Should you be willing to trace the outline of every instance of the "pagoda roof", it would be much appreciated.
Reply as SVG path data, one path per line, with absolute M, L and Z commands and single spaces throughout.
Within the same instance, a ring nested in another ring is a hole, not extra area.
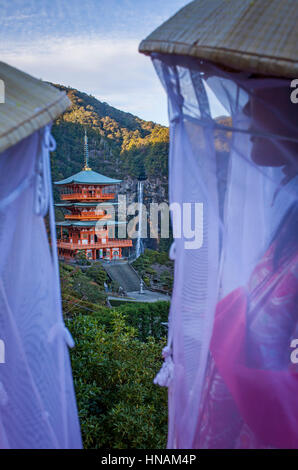
M 102 206 L 104 207 L 117 205 L 120 203 L 114 202 L 104 202 L 100 203 L 96 202 L 89 202 L 85 201 L 87 202 L 74 202 L 56 203 L 55 206 L 58 207 L 74 207 L 72 206 L 79 207 L 93 207 Z
M 83 170 L 65 179 L 53 183 L 57 185 L 62 185 L 74 183 L 83 184 L 104 184 L 102 185 L 117 184 L 123 180 L 114 179 L 103 175 L 92 170 Z
M 99 219 L 101 220 L 93 221 L 68 221 L 56 222 L 57 227 L 58 226 L 65 226 L 65 227 L 69 226 L 88 227 L 92 227 L 98 225 L 102 225 L 102 226 L 106 225 L 108 226 L 125 224 L 127 222 L 110 221 L 112 220 Z

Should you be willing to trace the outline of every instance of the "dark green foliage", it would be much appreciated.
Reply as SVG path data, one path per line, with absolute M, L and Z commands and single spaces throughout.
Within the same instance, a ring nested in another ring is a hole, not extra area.
M 77 265 L 84 266 L 91 265 L 91 262 L 88 260 L 86 256 L 86 252 L 83 250 L 78 250 L 78 251 L 75 257 Z
M 122 151 L 122 157 L 124 161 L 124 170 L 130 175 L 136 177 L 143 174 L 147 174 L 147 176 L 159 177 L 168 175 L 168 148 L 169 138 L 168 129 L 164 127 L 155 125 L 157 127 L 153 129 L 151 133 L 143 138 L 137 137 L 131 138 Z
M 164 286 L 169 290 L 171 290 L 173 286 L 173 277 L 172 273 L 168 272 L 169 271 L 164 271 L 160 274 L 159 279 L 160 283 Z
M 173 238 L 172 229 L 170 225 L 170 229 L 169 238 L 160 238 L 159 243 L 159 251 L 169 253 L 170 248 L 172 243 L 173 243 Z
M 116 280 L 112 280 L 110 284 L 110 286 L 113 292 L 114 292 L 118 293 L 119 291 L 120 286 L 118 282 Z
M 167 331 L 164 325 L 160 324 L 168 322 L 169 306 L 169 302 L 159 301 L 152 303 L 139 303 L 133 302 L 117 307 L 117 311 L 121 313 L 125 316 L 127 324 L 135 328 L 139 339 L 143 341 L 147 340 L 148 336 L 152 336 L 157 339 L 159 339 L 166 335 Z
M 139 340 L 135 329 L 127 325 L 122 314 L 110 309 L 110 329 L 103 325 L 99 315 L 79 315 L 67 320 L 67 324 L 76 342 L 76 348 L 72 351 L 71 355 L 76 392 L 84 444 L 85 448 L 164 448 L 166 444 L 167 410 L 166 389 L 153 385 L 153 379 L 161 365 L 160 353 L 165 341 L 158 341 L 151 337 L 145 342 Z
M 106 271 L 103 269 L 102 265 L 98 262 L 99 263 L 94 263 L 87 269 L 86 270 L 86 275 L 95 282 L 104 290 L 104 283 L 107 282 L 108 278 Z
M 153 379 L 161 365 L 161 351 L 165 343 L 166 328 L 159 323 L 167 321 L 169 305 L 166 301 L 149 304 L 135 303 L 111 309 L 103 305 L 105 301 L 105 293 L 101 290 L 106 278 L 101 265 L 97 264 L 82 269 L 61 262 L 60 268 L 62 296 L 65 321 L 73 336 L 76 346 L 71 352 L 72 367 L 82 433 L 85 448 L 165 448 L 167 429 L 167 390 L 153 384 Z
M 72 299 L 76 299 L 71 302 L 70 308 L 71 310 L 75 307 L 80 305 L 84 302 L 90 303 L 105 304 L 106 299 L 106 295 L 102 288 L 98 283 L 93 281 L 78 267 L 70 266 L 64 263 L 60 263 L 60 274 L 62 297 L 65 303 L 69 303 Z M 65 305 L 65 313 L 69 310 Z
M 105 300 L 105 296 L 99 287 L 94 281 L 92 284 L 85 274 L 81 273 L 77 273 L 73 278 L 73 288 L 76 292 L 78 296 L 81 300 L 86 300 L 93 303 L 100 303 Z
M 171 260 L 169 260 L 168 253 L 155 251 L 156 250 L 145 249 L 144 253 L 133 263 L 134 268 L 138 270 L 138 271 L 141 275 L 144 274 L 149 271 L 150 273 L 150 266 L 155 263 L 157 263 L 163 265 L 167 265 L 171 264 Z
M 133 263 L 134 268 L 135 268 L 143 279 L 147 286 L 154 289 L 163 290 L 170 293 L 172 289 L 173 285 L 173 276 L 174 266 L 173 261 L 170 260 L 167 252 L 163 251 L 157 251 L 146 249 L 142 255 Z
M 144 173 L 150 176 L 167 176 L 168 147 L 169 137 L 168 128 L 151 122 L 147 122 L 129 113 L 125 113 L 102 102 L 91 96 L 74 89 L 58 85 L 54 85 L 62 90 L 66 91 L 73 105 L 67 110 L 55 121 L 52 131 L 57 143 L 57 148 L 52 157 L 52 173 L 54 181 L 64 178 L 80 171 L 83 165 L 83 146 L 84 128 L 87 128 L 89 143 L 89 162 L 92 169 L 108 176 L 123 178 L 128 176 L 137 177 Z M 55 197 L 59 196 L 55 187 Z

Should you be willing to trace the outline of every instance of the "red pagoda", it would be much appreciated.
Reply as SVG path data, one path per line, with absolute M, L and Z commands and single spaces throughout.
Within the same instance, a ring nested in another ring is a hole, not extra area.
M 93 171 L 88 164 L 88 142 L 86 133 L 85 131 L 84 145 L 85 161 L 85 165 L 82 171 L 63 180 L 54 183 L 61 188 L 61 202 L 55 205 L 65 209 L 69 212 L 65 216 L 65 221 L 56 223 L 60 228 L 60 238 L 57 242 L 59 257 L 68 260 L 74 260 L 79 252 L 84 252 L 87 259 L 94 260 L 103 259 L 107 260 L 120 259 L 125 255 L 125 251 L 132 246 L 132 240 L 124 239 L 111 238 L 111 233 L 114 238 L 115 226 L 119 224 L 115 219 L 114 214 L 117 203 L 113 202 L 115 198 L 115 193 L 113 189 L 122 180 L 113 179 Z M 65 236 L 65 228 L 67 232 Z

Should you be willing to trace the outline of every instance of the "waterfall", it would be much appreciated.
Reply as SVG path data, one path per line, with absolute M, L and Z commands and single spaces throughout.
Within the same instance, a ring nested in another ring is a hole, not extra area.
M 142 254 L 143 250 L 143 244 L 141 236 L 142 236 L 142 227 L 143 207 L 143 181 L 138 181 L 138 203 L 139 213 L 138 218 L 139 216 L 138 228 L 138 232 L 136 248 L 136 258 L 137 258 Z

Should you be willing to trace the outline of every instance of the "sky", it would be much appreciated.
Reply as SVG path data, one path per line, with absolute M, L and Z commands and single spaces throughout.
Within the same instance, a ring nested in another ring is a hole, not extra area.
M 172 15 L 189 2 L 184 0 L 0 0 L 0 59 L 38 78 L 76 88 L 93 96 L 117 108 L 134 114 L 143 119 L 168 125 L 167 102 L 165 93 L 149 58 L 138 52 L 138 46 L 141 40 Z M 214 101 L 215 114 L 223 114 L 223 109 Z

